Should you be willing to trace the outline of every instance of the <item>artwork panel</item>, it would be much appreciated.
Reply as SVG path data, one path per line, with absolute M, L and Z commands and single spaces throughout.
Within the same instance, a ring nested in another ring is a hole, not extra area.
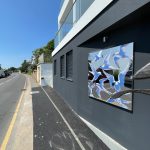
M 98 100 L 103 101 L 110 104 L 129 110 L 132 110 L 132 93 L 128 93 L 118 98 L 114 99 L 111 98 L 112 95 L 118 92 L 125 90 L 132 89 L 133 87 L 133 83 L 132 79 L 133 73 L 133 43 L 130 43 L 122 45 L 115 47 L 114 47 L 107 49 L 100 50 L 93 52 L 89 53 L 88 58 L 88 96 L 89 96 Z

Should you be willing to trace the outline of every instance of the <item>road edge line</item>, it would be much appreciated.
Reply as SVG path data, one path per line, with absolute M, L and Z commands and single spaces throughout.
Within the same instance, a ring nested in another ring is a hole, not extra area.
M 49 99 L 51 103 L 52 103 L 54 107 L 62 118 L 65 123 L 73 136 L 78 144 L 80 146 L 81 150 L 86 150 L 81 142 L 78 137 L 73 130 L 68 122 L 58 108 L 52 100 L 43 87 L 41 87 L 44 92 Z
M 22 91 L 22 92 L 17 105 L 14 113 L 10 124 L 9 125 L 8 129 L 6 133 L 3 141 L 1 145 L 0 150 L 6 150 L 7 145 L 9 141 L 11 134 L 13 130 L 13 128 L 15 124 L 16 120 L 19 110 L 21 104 L 25 91 Z M 27 79 L 25 80 L 24 89 L 25 89 L 27 85 Z

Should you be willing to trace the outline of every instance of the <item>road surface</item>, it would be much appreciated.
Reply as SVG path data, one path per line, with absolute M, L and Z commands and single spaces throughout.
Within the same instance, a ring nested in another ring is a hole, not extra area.
M 20 74 L 15 73 L 17 74 L 12 74 L 12 75 L 6 78 L 1 78 L 0 81 L 0 146 L 2 143 L 4 138 L 10 123 L 16 108 L 16 106 L 18 102 L 21 95 L 22 89 L 24 88 L 26 77 Z

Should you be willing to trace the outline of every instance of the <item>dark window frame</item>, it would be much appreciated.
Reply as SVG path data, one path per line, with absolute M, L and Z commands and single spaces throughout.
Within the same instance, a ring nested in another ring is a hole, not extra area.
M 65 78 L 65 55 L 61 55 L 63 56 L 60 56 L 60 76 L 61 78 Z
M 66 53 L 66 79 L 69 81 L 73 81 L 73 50 L 70 50 L 70 51 Z
M 54 76 L 58 75 L 57 74 L 57 60 L 55 58 L 54 63 Z

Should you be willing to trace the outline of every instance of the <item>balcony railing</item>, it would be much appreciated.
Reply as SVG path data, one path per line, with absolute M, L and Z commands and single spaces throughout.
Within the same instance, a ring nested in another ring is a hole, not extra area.
M 95 0 L 76 0 L 73 5 L 70 9 L 70 10 L 60 27 L 57 33 L 56 32 L 55 43 L 55 47 L 59 46 L 58 45 L 63 39 L 72 28 L 74 25 L 81 17 L 89 7 L 94 1 Z M 62 0 L 60 1 L 65 1 L 63 0 Z
M 60 9 L 61 9 L 64 2 L 64 0 L 60 0 Z

